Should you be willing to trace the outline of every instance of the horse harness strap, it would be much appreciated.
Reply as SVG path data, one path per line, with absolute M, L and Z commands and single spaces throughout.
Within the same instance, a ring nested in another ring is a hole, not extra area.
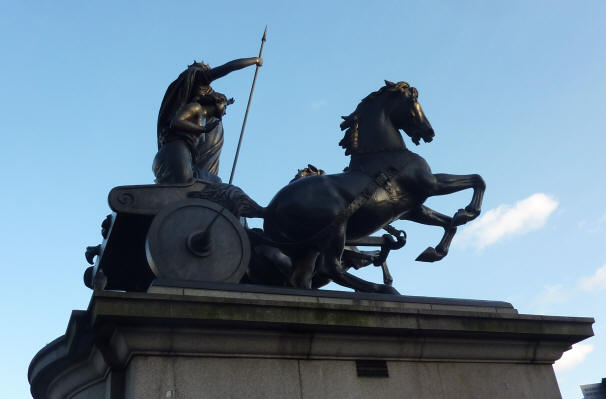
M 382 188 L 388 192 L 391 192 L 391 180 L 399 174 L 399 170 L 392 166 L 390 166 L 378 172 L 351 203 L 335 218 L 333 224 L 338 224 L 346 220 L 358 210 L 370 199 L 371 199 L 378 189 Z
M 378 189 L 382 188 L 391 193 L 391 180 L 400 173 L 399 169 L 393 166 L 389 166 L 375 174 L 373 178 L 354 199 L 351 203 L 336 216 L 331 223 L 327 225 L 314 235 L 298 242 L 277 242 L 264 237 L 253 230 L 248 230 L 250 234 L 256 237 L 266 244 L 284 248 L 285 247 L 296 247 L 310 243 L 318 239 L 331 231 L 335 227 L 343 223 L 369 200 L 371 199 Z M 362 172 L 363 173 L 368 176 L 368 173 Z

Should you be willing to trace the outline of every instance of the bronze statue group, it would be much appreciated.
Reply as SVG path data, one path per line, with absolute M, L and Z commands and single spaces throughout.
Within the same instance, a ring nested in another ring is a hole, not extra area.
M 210 84 L 214 81 L 234 71 L 253 65 L 262 66 L 262 59 L 257 57 L 234 60 L 218 67 L 212 68 L 203 62 L 194 62 L 169 85 L 162 101 L 158 117 L 157 129 L 158 153 L 154 159 L 152 168 L 158 184 L 188 183 L 198 179 L 214 182 L 221 182 L 218 177 L 219 159 L 224 140 L 222 119 L 226 112 L 227 105 L 233 103 L 233 99 L 228 99 L 224 94 L 214 91 Z
M 449 246 L 458 226 L 476 218 L 480 212 L 485 183 L 479 175 L 433 174 L 425 159 L 406 148 L 400 130 L 407 134 L 415 145 L 433 140 L 434 132 L 418 101 L 418 91 L 407 83 L 385 81 L 385 85 L 363 99 L 352 113 L 342 119 L 341 128 L 346 133 L 339 143 L 350 157 L 349 164 L 341 174 L 324 174 L 311 166 L 301 175 L 307 177 L 295 179 L 277 193 L 266 208 L 259 206 L 242 193 L 248 204 L 254 203 L 254 216 L 235 211 L 236 216 L 263 217 L 263 229 L 248 230 L 258 256 L 253 258 L 248 278 L 256 283 L 276 283 L 301 288 L 313 288 L 331 281 L 358 291 L 395 293 L 384 272 L 385 284 L 374 284 L 354 276 L 346 270 L 351 266 L 384 263 L 387 251 L 403 246 L 403 233 L 388 225 L 396 220 L 407 220 L 444 228 L 443 237 L 435 247 L 429 247 L 417 257 L 417 261 L 432 262 L 440 260 L 448 253 Z M 167 89 L 159 111 L 157 131 L 158 151 L 152 164 L 157 184 L 191 183 L 198 180 L 210 184 L 209 193 L 213 192 L 212 185 L 225 187 L 217 175 L 224 133 L 222 123 L 226 108 L 233 100 L 213 90 L 210 83 L 234 71 L 253 65 L 262 66 L 261 57 L 236 59 L 214 69 L 202 62 L 190 65 Z M 429 196 L 450 194 L 465 189 L 474 189 L 471 202 L 450 217 L 422 205 Z M 384 237 L 382 250 L 361 260 L 360 252 L 350 246 L 383 228 L 397 238 L 397 244 Z M 262 273 L 254 273 L 258 265 Z M 278 277 L 271 277 L 272 270 Z

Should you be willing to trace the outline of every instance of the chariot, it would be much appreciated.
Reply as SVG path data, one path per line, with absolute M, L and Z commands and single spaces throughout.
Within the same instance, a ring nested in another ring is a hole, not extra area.
M 101 224 L 103 241 L 100 245 L 87 248 L 86 257 L 91 266 L 85 271 L 84 282 L 91 289 L 101 280 L 105 290 L 146 291 L 155 279 L 192 282 L 237 283 L 258 280 L 261 266 L 267 283 L 285 285 L 287 276 L 279 274 L 279 268 L 262 262 L 258 257 L 250 264 L 254 255 L 253 246 L 259 236 L 258 230 L 254 232 L 251 243 L 249 236 L 253 231 L 249 229 L 245 218 L 236 216 L 239 212 L 225 195 L 216 195 L 215 185 L 199 180 L 190 184 L 168 185 L 137 185 L 116 187 L 109 192 L 108 203 L 113 212 Z M 399 238 L 395 240 L 388 235 L 371 237 L 348 242 L 349 247 L 345 256 L 349 265 L 358 268 L 373 263 L 383 268 L 384 280 L 389 285 L 392 281 L 385 260 L 390 250 L 403 246 L 401 232 Z M 382 250 L 370 251 L 356 251 L 353 246 L 379 246 Z M 205 199 L 205 191 L 212 191 L 215 200 Z

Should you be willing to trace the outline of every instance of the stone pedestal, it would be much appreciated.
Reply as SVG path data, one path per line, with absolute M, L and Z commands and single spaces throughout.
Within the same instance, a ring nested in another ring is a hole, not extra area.
M 521 315 L 509 304 L 501 302 L 346 293 L 325 291 L 315 292 L 247 286 L 158 283 L 147 293 L 95 291 L 87 311 L 74 311 L 65 334 L 42 349 L 31 362 L 28 376 L 35 399 L 251 398 L 335 399 L 340 398 L 560 398 L 552 364 L 573 344 L 593 335 L 591 318 Z

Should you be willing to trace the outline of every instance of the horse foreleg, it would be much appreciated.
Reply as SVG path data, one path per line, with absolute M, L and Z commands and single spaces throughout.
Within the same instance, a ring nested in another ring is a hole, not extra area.
M 441 226 L 445 230 L 442 238 L 436 247 L 429 247 L 416 258 L 417 261 L 430 262 L 439 261 L 447 255 L 450 244 L 456 232 L 456 227 L 452 226 L 452 218 L 448 216 L 435 211 L 423 205 L 422 205 L 400 218 L 403 220 L 408 220 L 427 225 Z
M 481 176 L 477 174 L 463 175 L 439 174 L 434 174 L 433 195 L 444 195 L 449 194 L 470 188 L 474 190 L 472 198 L 469 204 L 463 209 L 459 209 L 452 218 L 452 226 L 455 227 L 466 223 L 471 220 L 475 219 L 480 213 L 483 196 L 486 186 L 484 181 Z

